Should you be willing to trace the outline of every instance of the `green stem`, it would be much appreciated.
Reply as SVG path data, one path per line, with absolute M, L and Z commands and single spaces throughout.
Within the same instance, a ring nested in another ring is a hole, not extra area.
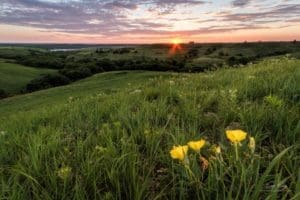
M 187 172 L 190 179 L 191 180 L 197 183 L 198 181 L 196 177 L 188 165 L 185 165 L 185 168 Z
M 238 152 L 238 143 L 234 143 L 235 151 L 236 161 L 240 160 L 239 159 Z

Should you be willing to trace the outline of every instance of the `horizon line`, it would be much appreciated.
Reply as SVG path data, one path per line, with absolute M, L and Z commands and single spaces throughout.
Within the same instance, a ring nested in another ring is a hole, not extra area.
M 45 45 L 52 45 L 50 44 L 57 45 L 102 45 L 157 45 L 162 44 L 160 45 L 168 44 L 172 44 L 172 42 L 167 42 L 147 43 L 82 43 L 78 42 L 80 43 L 58 42 L 0 42 L 0 45 L 9 44 L 22 44 L 26 45 L 26 44 Z M 299 39 L 295 39 L 297 38 L 290 40 L 254 40 L 249 41 L 245 40 L 244 41 L 240 41 L 232 42 L 234 41 L 228 42 L 224 41 L 216 42 L 195 42 L 197 41 L 182 42 L 179 44 L 188 44 L 192 43 L 197 44 L 230 44 L 249 43 L 271 43 L 288 42 L 299 41 Z

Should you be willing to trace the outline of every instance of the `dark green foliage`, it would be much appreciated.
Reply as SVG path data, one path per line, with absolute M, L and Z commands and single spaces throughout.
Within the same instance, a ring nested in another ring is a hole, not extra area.
M 34 51 L 30 51 L 30 54 L 25 56 L 23 56 L 16 58 L 17 62 L 24 65 L 40 68 L 60 69 L 62 69 L 65 65 L 65 59 L 67 55 L 64 53 L 49 52 L 43 53 Z
M 187 57 L 190 58 L 194 58 L 198 56 L 199 52 L 198 48 L 194 48 L 196 47 L 189 49 L 187 52 Z
M 109 69 L 114 69 L 115 67 L 115 63 L 111 61 L 112 60 L 105 58 L 107 59 L 104 59 L 98 60 L 96 64 L 98 68 L 103 70 L 105 71 L 109 71 Z
M 48 75 L 44 75 L 39 78 L 32 80 L 26 87 L 25 93 L 26 92 L 31 92 L 39 90 L 48 88 L 53 87 L 69 84 L 70 83 L 70 79 L 63 75 L 59 74 L 46 74 Z
M 275 56 L 284 55 L 288 53 L 289 53 L 289 51 L 283 50 L 276 50 L 278 51 L 266 52 L 262 52 L 257 54 L 256 56 L 257 58 L 261 58 L 271 56 Z
M 216 51 L 218 49 L 215 47 L 210 47 L 212 48 L 208 48 L 205 53 L 205 55 L 209 55 Z
M 99 48 L 97 48 L 95 52 L 95 53 L 99 54 L 103 54 L 108 52 L 108 50 Z
M 229 57 L 227 61 L 228 65 L 232 66 L 241 64 L 244 65 L 245 65 L 250 62 L 255 60 L 255 58 L 253 57 L 245 57 L 241 54 L 236 55 L 238 56 L 233 56 Z
M 74 81 L 88 77 L 92 75 L 92 73 L 90 69 L 86 67 L 80 67 L 82 68 L 74 69 L 70 69 L 72 70 L 66 69 L 64 69 L 60 71 L 60 73 L 72 81 Z
M 223 66 L 223 64 L 222 60 L 218 59 L 203 58 L 201 59 L 194 59 L 193 61 L 189 62 L 186 63 L 185 68 L 184 70 L 190 72 L 199 72 L 210 71 L 214 70 Z
M 228 53 L 224 52 L 225 51 L 221 51 L 217 54 L 221 57 L 228 56 Z
M 130 51 L 134 49 L 130 48 L 119 48 L 121 49 L 117 49 L 113 50 L 113 53 L 116 54 L 124 54 L 128 53 L 132 52 Z
M 0 99 L 2 99 L 8 97 L 8 95 L 4 89 L 0 89 Z

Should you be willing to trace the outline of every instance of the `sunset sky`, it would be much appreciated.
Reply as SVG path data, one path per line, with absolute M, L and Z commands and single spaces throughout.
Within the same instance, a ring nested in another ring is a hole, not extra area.
M 177 38 L 184 42 L 192 41 L 199 42 L 222 42 L 265 41 L 272 41 L 300 39 L 300 0 L 294 0 L 181 0 L 0 0 L 0 42 L 69 43 L 160 43 L 169 42 Z

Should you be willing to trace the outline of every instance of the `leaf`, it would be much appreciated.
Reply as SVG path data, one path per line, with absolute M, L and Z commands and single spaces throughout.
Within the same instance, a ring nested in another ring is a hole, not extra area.
M 251 198 L 249 199 L 259 199 L 258 197 L 261 191 L 262 191 L 263 185 L 268 176 L 273 168 L 274 168 L 276 164 L 280 162 L 281 158 L 292 148 L 292 146 L 287 148 L 281 152 L 273 159 L 268 167 L 262 175 L 259 181 Z

